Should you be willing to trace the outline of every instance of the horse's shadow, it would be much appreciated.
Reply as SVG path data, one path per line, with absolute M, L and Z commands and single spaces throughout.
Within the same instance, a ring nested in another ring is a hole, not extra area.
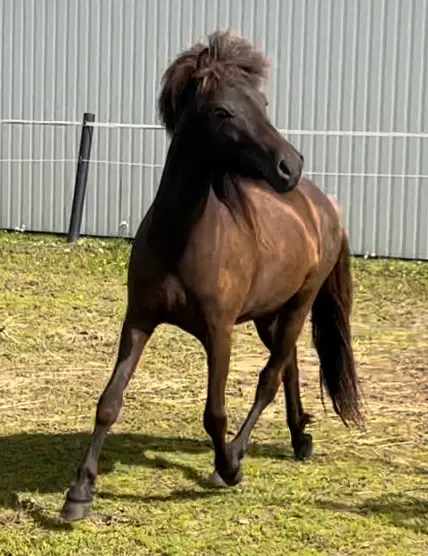
M 28 433 L 0 437 L 0 507 L 23 510 L 42 526 L 57 529 L 59 525 L 48 519 L 41 508 L 33 502 L 19 500 L 19 492 L 57 493 L 65 491 L 74 477 L 78 463 L 89 443 L 90 437 L 84 433 L 54 434 Z M 141 502 L 185 500 L 203 498 L 219 495 L 218 489 L 209 488 L 207 473 L 203 476 L 195 467 L 163 456 L 167 453 L 200 454 L 213 452 L 209 439 L 196 439 L 158 436 L 141 434 L 128 434 L 114 433 L 107 438 L 100 462 L 100 475 L 112 473 L 117 463 L 133 466 L 141 466 L 152 469 L 176 469 L 199 488 L 182 489 L 176 490 L 167 495 L 152 495 L 142 496 L 123 494 L 115 494 L 103 491 L 98 492 L 99 498 L 137 498 Z M 292 458 L 291 449 L 287 450 L 284 445 L 254 443 L 250 446 L 248 455 L 257 457 Z
M 408 494 L 403 492 L 387 494 L 374 498 L 367 499 L 362 502 L 353 502 L 349 504 L 336 502 L 327 500 L 320 500 L 315 504 L 321 509 L 364 516 L 377 515 L 382 515 L 388 520 L 390 524 L 396 527 L 402 527 L 417 533 L 422 533 L 428 536 L 428 501 Z
M 22 492 L 37 492 L 43 494 L 62 493 L 68 488 L 90 439 L 89 434 L 81 433 L 58 434 L 28 433 L 0 437 L 0 507 L 23 511 L 41 527 L 55 530 L 70 527 L 57 518 L 53 517 L 34 501 L 20 498 Z M 210 488 L 207 477 L 209 469 L 203 474 L 182 458 L 169 458 L 167 454 L 210 454 L 214 456 L 209 440 L 148 435 L 116 433 L 109 435 L 102 453 L 99 474 L 105 475 L 113 472 L 117 463 L 133 466 L 140 466 L 155 470 L 164 469 L 173 469 L 178 471 L 194 484 L 194 488 L 177 489 L 166 495 L 150 493 L 146 495 L 111 493 L 100 489 L 96 496 L 113 500 L 134 499 L 141 503 L 202 499 L 219 495 L 222 490 Z M 341 511 L 386 513 L 396 525 L 400 521 L 407 521 L 404 515 L 416 517 L 427 512 L 427 504 L 402 499 L 396 500 L 367 500 L 363 506 L 357 504 L 346 507 L 333 502 L 321 501 L 317 504 L 320 508 Z M 248 449 L 248 457 L 294 460 L 291 448 L 286 442 L 278 444 L 253 442 Z M 427 473 L 426 469 L 413 469 L 413 473 Z

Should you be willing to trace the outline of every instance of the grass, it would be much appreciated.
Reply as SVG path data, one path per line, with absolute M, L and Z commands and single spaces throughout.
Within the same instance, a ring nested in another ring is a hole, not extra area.
M 298 346 L 305 408 L 317 417 L 312 429 L 316 452 L 313 460 L 304 464 L 293 460 L 285 419 L 282 391 L 274 404 L 266 410 L 254 432 L 250 451 L 244 462 L 245 482 L 234 490 L 207 489 L 203 481 L 211 470 L 213 455 L 202 425 L 206 377 L 205 355 L 197 342 L 173 327 L 160 327 L 146 350 L 142 366 L 128 389 L 123 415 L 107 442 L 101 459 L 98 492 L 91 518 L 70 527 L 57 516 L 67 489 L 89 439 L 96 402 L 113 366 L 126 296 L 125 285 L 129 246 L 125 241 L 83 240 L 73 248 L 53 237 L 3 233 L 0 238 L 0 555 L 170 555 L 325 554 L 420 555 L 428 553 L 428 387 L 426 379 L 428 360 L 428 264 L 357 259 L 353 261 L 356 295 L 353 319 L 354 344 L 366 400 L 368 419 L 365 433 L 345 429 L 330 409 L 323 411 L 319 394 L 317 361 L 306 330 Z M 235 432 L 251 405 L 258 374 L 267 356 L 251 325 L 237 326 L 227 396 L 230 432 Z

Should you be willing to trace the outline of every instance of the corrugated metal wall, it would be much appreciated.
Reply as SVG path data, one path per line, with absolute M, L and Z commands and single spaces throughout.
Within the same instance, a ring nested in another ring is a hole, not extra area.
M 155 105 L 161 75 L 168 62 L 182 49 L 218 27 L 229 27 L 253 39 L 271 59 L 273 68 L 268 90 L 272 119 L 279 128 L 313 130 L 334 130 L 428 132 L 428 2 L 421 0 L 0 0 L 0 119 L 80 120 L 84 111 L 94 111 L 98 122 L 157 123 Z M 428 175 L 428 139 L 407 138 L 295 136 L 290 137 L 305 156 L 307 169 L 322 188 L 337 195 L 346 209 L 353 252 L 428 259 L 428 179 L 324 175 L 350 173 Z M 0 166 L 0 227 L 65 232 L 68 226 L 80 129 L 76 127 L 1 125 Z M 163 164 L 166 142 L 164 131 L 95 128 L 92 158 L 99 161 L 91 165 L 83 233 L 102 235 L 118 235 L 121 222 L 127 222 L 127 235 L 133 235 L 156 190 L 161 170 L 150 166 Z

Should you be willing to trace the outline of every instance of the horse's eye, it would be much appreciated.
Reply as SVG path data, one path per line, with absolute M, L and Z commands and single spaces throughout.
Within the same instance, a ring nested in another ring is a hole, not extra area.
M 225 119 L 234 117 L 231 111 L 224 107 L 216 107 L 214 111 L 215 115 L 220 119 Z

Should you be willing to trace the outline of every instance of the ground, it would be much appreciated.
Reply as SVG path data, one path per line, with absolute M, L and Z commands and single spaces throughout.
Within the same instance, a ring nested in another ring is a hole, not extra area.
M 294 461 L 284 417 L 283 392 L 279 392 L 276 402 L 266 410 L 254 432 L 250 451 L 244 462 L 244 483 L 232 490 L 208 489 L 205 478 L 211 471 L 213 454 L 202 424 L 207 366 L 200 344 L 173 327 L 161 327 L 148 346 L 140 369 L 128 390 L 122 418 L 107 441 L 101 462 L 98 492 L 91 518 L 70 527 L 57 516 L 88 441 L 97 399 L 111 371 L 116 354 L 118 334 L 126 298 L 126 269 L 130 246 L 124 241 L 83 240 L 74 247 L 52 237 L 5 233 L 0 238 L 0 555 L 173 555 L 322 554 L 421 555 L 428 551 L 428 264 L 354 259 L 355 301 L 353 317 L 354 346 L 366 404 L 367 427 L 365 432 L 345 428 L 334 414 L 328 401 L 326 414 L 320 401 L 317 359 L 308 337 L 309 324 L 298 345 L 304 405 L 317 418 L 312 430 L 316 452 L 312 461 L 303 463 Z M 268 357 L 250 324 L 237 327 L 227 395 L 230 431 L 235 433 L 251 404 L 259 370 Z

